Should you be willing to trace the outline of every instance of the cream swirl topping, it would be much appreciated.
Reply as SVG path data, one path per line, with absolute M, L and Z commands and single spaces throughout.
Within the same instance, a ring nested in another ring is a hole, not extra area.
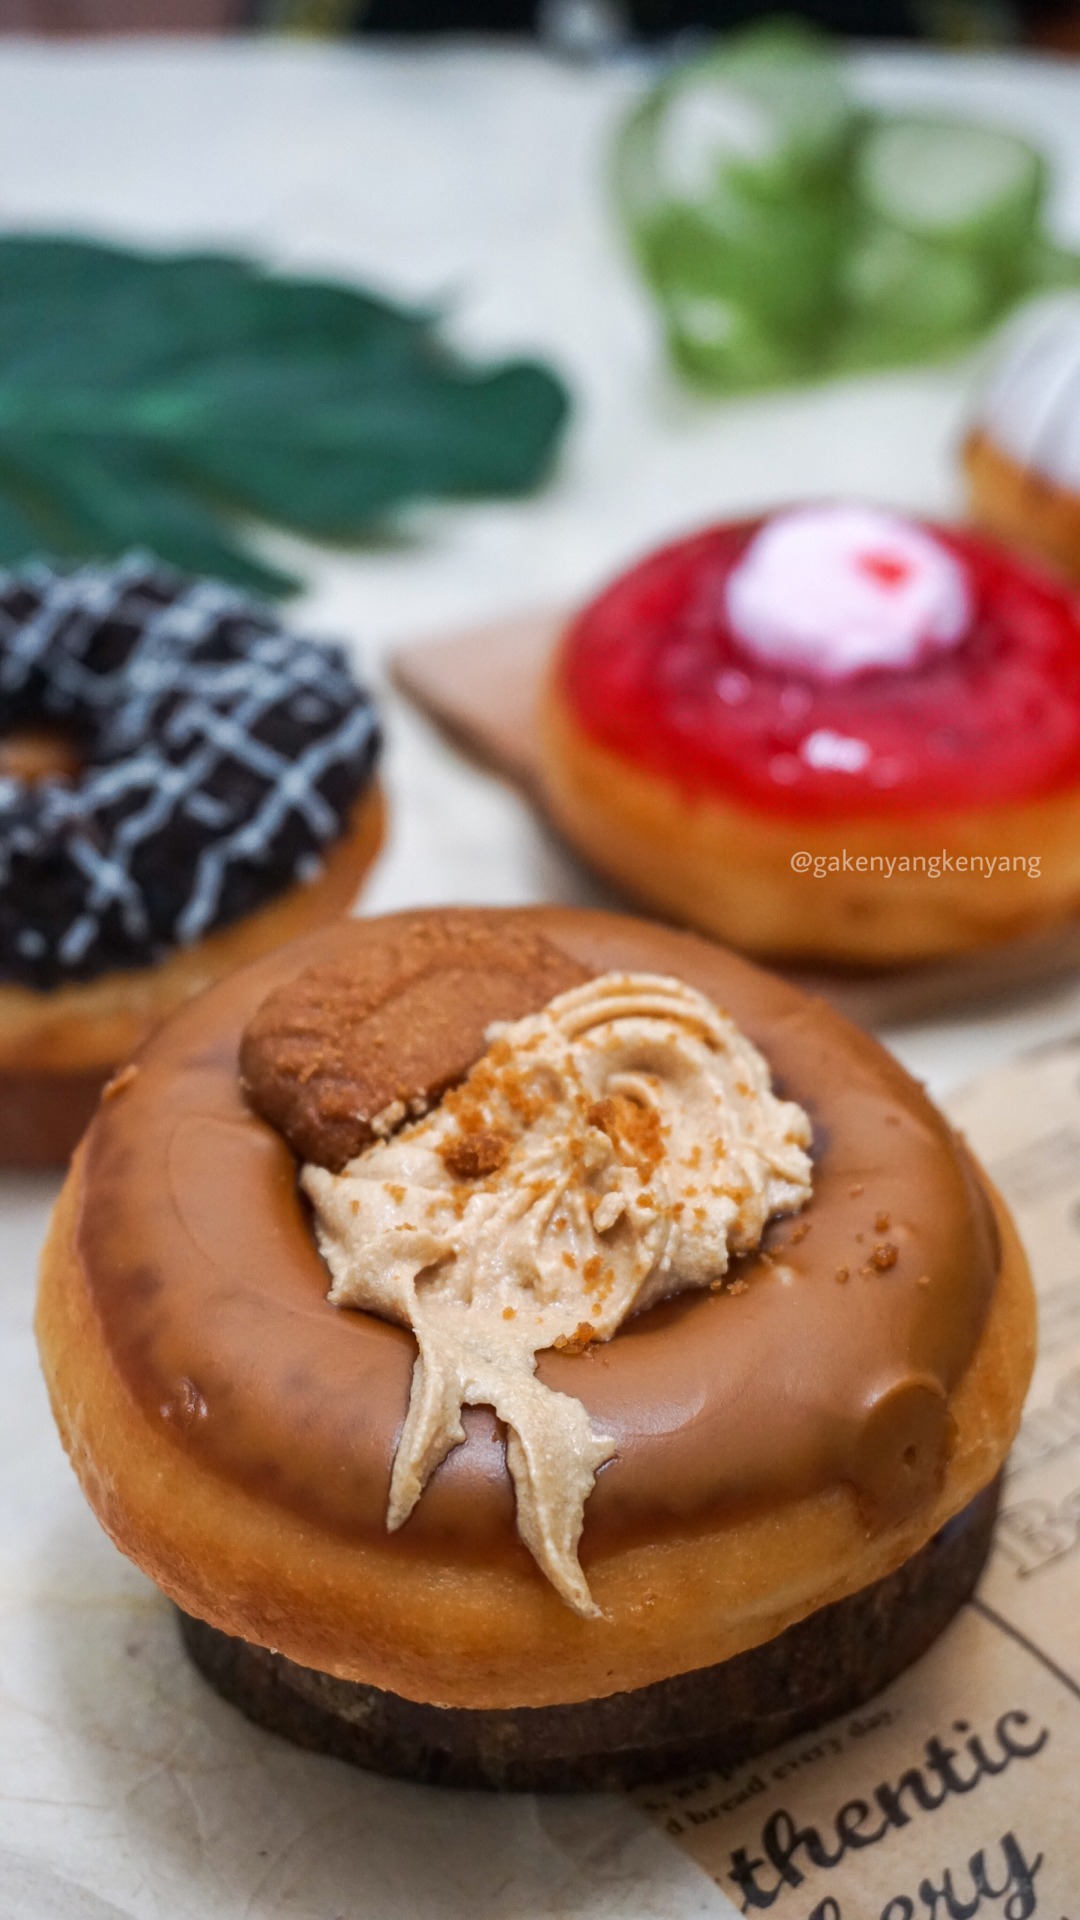
M 586 1500 L 614 1443 L 594 1429 L 580 1400 L 548 1389 L 534 1377 L 537 1351 L 609 1339 L 629 1315 L 683 1289 L 721 1288 L 732 1256 L 755 1248 L 770 1217 L 799 1208 L 810 1195 L 810 1123 L 802 1108 L 773 1095 L 766 1060 L 730 1018 L 677 978 L 610 972 L 555 998 L 540 1013 L 489 1029 L 486 1053 L 435 1111 L 361 1153 L 338 1175 L 308 1164 L 302 1174 L 337 1305 L 370 1310 L 412 1328 L 418 1342 L 409 1406 L 393 1464 L 386 1525 L 403 1525 L 440 1460 L 465 1438 L 461 1409 L 488 1404 L 505 1423 L 519 1534 L 564 1601 L 584 1616 L 598 1613 L 577 1557 Z

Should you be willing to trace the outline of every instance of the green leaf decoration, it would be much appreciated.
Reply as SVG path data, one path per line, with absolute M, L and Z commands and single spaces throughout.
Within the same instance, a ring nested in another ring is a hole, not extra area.
M 1043 227 L 1049 173 L 1044 159 L 1026 141 L 998 128 L 934 115 L 893 115 L 862 109 L 849 94 L 843 67 L 825 36 L 795 23 L 766 23 L 734 36 L 663 78 L 634 108 L 619 131 L 613 162 L 616 202 L 643 276 L 656 298 L 672 361 L 689 382 L 716 392 L 735 392 L 944 358 L 969 346 L 1020 300 L 1045 288 L 1080 283 L 1080 257 L 1052 244 Z
M 270 522 L 315 539 L 346 541 L 381 530 L 397 507 L 412 500 L 523 493 L 538 483 L 550 467 L 570 407 L 566 389 L 551 369 L 525 361 L 479 370 L 458 359 L 439 341 L 435 314 L 400 307 L 351 286 L 275 276 L 240 258 L 195 254 L 162 256 L 61 237 L 0 237 L 0 563 L 13 564 L 35 553 L 110 558 L 133 546 L 146 546 L 177 566 L 274 593 L 290 592 L 299 583 L 260 561 L 241 536 L 243 519 Z

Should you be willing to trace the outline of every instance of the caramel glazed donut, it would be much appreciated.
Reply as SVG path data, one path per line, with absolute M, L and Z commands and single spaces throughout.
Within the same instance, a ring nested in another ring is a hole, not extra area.
M 44 1251 L 37 1328 L 54 1413 L 85 1494 L 108 1534 L 180 1607 L 188 1649 L 216 1686 L 252 1716 L 307 1745 L 414 1779 L 517 1788 L 596 1787 L 739 1758 L 856 1704 L 922 1652 L 972 1589 L 988 1548 L 998 1485 L 1034 1359 L 1033 1296 L 1010 1218 L 957 1136 L 897 1063 L 825 1005 L 701 939 L 608 913 L 546 908 L 513 912 L 448 910 L 340 923 L 249 965 L 176 1013 L 114 1082 L 71 1166 Z
M 112 568 L 56 573 L 40 565 L 0 577 L 0 1163 L 25 1167 L 63 1163 L 87 1122 L 107 1075 L 170 1009 L 234 966 L 347 910 L 382 839 L 382 803 L 374 776 L 379 740 L 373 706 L 338 650 L 286 633 L 266 608 L 224 585 L 179 576 L 135 554 Z

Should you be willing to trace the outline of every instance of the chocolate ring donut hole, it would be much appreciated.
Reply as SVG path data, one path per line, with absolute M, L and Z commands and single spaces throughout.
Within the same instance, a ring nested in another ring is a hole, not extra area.
M 928 1648 L 972 1590 L 987 1556 L 1001 1485 L 997 1478 L 968 1507 L 887 1578 L 811 1613 L 773 1639 L 719 1664 L 599 1700 L 550 1707 L 492 1710 L 437 1707 L 298 1665 L 284 1655 L 231 1636 L 179 1610 L 184 1647 L 211 1684 L 255 1721 L 301 1744 L 381 1772 L 439 1784 L 535 1791 L 611 1788 L 711 1764 L 732 1764 L 862 1703 Z M 432 1106 L 480 1057 L 491 1022 L 521 1018 L 589 977 L 592 970 L 524 924 L 489 925 L 465 915 L 438 927 L 417 916 L 395 935 L 339 958 L 315 962 L 273 989 L 246 1023 L 239 1048 L 242 1087 L 250 1107 L 282 1136 L 296 1157 L 337 1171 L 363 1149 Z M 860 1490 L 869 1507 L 906 1512 L 933 1489 L 948 1442 L 948 1400 L 937 1378 L 913 1374 L 881 1391 L 867 1408 L 863 1443 L 870 1466 Z M 881 1271 L 895 1263 L 896 1250 L 884 1241 L 875 1254 Z
M 0 733 L 0 780 L 14 780 L 31 787 L 47 780 L 60 781 L 69 784 L 77 780 L 84 764 L 84 756 L 74 735 L 58 727 L 23 725 Z

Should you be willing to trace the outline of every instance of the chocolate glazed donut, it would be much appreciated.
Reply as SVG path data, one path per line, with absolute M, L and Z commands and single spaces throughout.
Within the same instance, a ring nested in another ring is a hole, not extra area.
M 382 837 L 382 804 L 376 777 L 380 738 L 374 707 L 340 650 L 290 632 L 260 603 L 219 583 L 182 576 L 136 553 L 114 565 L 59 572 L 40 564 L 0 577 L 0 1164 L 23 1166 L 62 1164 L 76 1143 L 112 1070 L 175 1005 L 238 964 L 348 910 Z
M 515 1785 L 593 1784 L 738 1750 L 784 1733 L 783 1691 L 793 1686 L 791 1728 L 873 1690 L 933 1636 L 973 1584 L 988 1542 L 995 1478 L 1015 1427 L 1031 1360 L 1030 1291 L 1023 1260 L 964 1148 L 919 1089 L 881 1049 L 821 1004 L 704 941 L 623 917 L 539 908 L 523 913 L 440 912 L 344 924 L 295 943 L 216 986 L 159 1032 L 96 1119 L 62 1202 L 45 1262 L 39 1329 L 56 1413 L 89 1496 L 112 1535 L 201 1623 L 187 1630 L 198 1661 L 258 1718 L 285 1685 L 284 1731 L 325 1745 L 325 1723 L 294 1707 L 330 1674 L 357 1695 L 319 1694 L 318 1712 L 350 1720 L 349 1757 L 431 1777 Z M 502 1432 L 485 1408 L 465 1412 L 466 1442 L 448 1455 L 399 1534 L 384 1527 L 391 1466 L 408 1399 L 415 1344 L 402 1328 L 332 1306 L 289 1147 L 246 1103 L 237 1063 L 243 1035 L 270 994 L 313 967 L 385 975 L 373 1027 L 408 1051 L 419 989 L 499 937 L 547 954 L 541 1005 L 562 968 L 674 974 L 730 1014 L 767 1057 L 777 1092 L 804 1105 L 814 1123 L 813 1196 L 799 1217 L 777 1220 L 720 1293 L 685 1294 L 637 1316 L 606 1345 L 539 1356 L 539 1378 L 580 1401 L 617 1448 L 588 1499 L 581 1557 L 604 1618 L 582 1622 L 547 1588 L 517 1536 Z M 688 1681 L 673 1724 L 654 1691 L 612 1741 L 626 1756 L 623 1771 L 587 1718 L 553 1756 L 537 1741 L 537 1710 L 634 1696 L 716 1664 L 729 1666 L 736 1734 L 708 1688 L 707 1727 L 687 1725 Z M 428 1763 L 414 1757 L 433 1732 L 385 1725 L 394 1699 L 523 1722 L 493 1730 L 499 1765 L 481 1751 Z M 861 1636 L 814 1705 L 796 1676 L 821 1669 L 821 1645 L 806 1637 L 815 1618 L 828 1630 L 831 1663 L 849 1630 Z M 130 1480 L 131 1447 L 154 1459 L 154 1490 Z M 237 1639 L 279 1649 L 279 1656 L 227 1649 Z M 86 1369 L 100 1363 L 101 1396 L 86 1394 Z M 922 1626 L 897 1633 L 919 1594 Z M 758 1648 L 749 1679 L 730 1663 Z M 190 1537 L 180 1509 L 201 1502 Z

